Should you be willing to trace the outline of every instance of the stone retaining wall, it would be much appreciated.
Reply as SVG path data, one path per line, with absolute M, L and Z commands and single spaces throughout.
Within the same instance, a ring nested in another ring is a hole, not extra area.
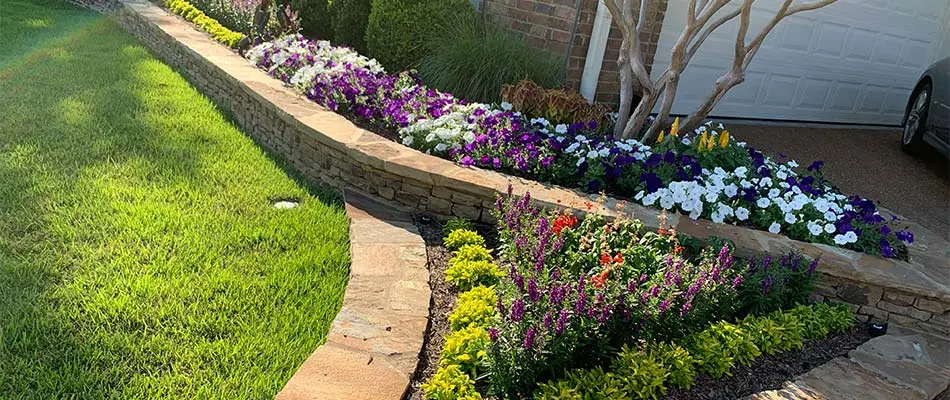
M 847 304 L 855 313 L 860 321 L 886 322 L 919 330 L 928 333 L 944 337 L 950 335 L 950 302 L 936 298 L 928 297 L 893 288 L 887 288 L 862 282 L 853 281 L 823 274 L 817 283 L 815 292 L 812 296 L 812 300 Z
M 547 207 L 569 206 L 581 209 L 596 196 L 490 171 L 463 167 L 446 160 L 424 154 L 360 128 L 344 118 L 298 95 L 186 22 L 143 0 L 121 0 L 116 20 L 160 58 L 175 68 L 218 105 L 232 114 L 241 128 L 265 147 L 286 157 L 300 172 L 327 184 L 364 193 L 378 200 L 444 216 L 457 216 L 490 223 L 495 196 L 511 186 L 516 194 L 530 192 L 535 204 Z M 879 316 L 893 322 L 938 332 L 950 331 L 947 313 L 950 297 L 947 273 L 950 269 L 950 244 L 918 225 L 910 224 L 918 239 L 909 249 L 911 262 L 879 258 L 831 246 L 799 242 L 780 235 L 702 220 L 695 221 L 672 212 L 667 225 L 699 239 L 722 237 L 735 241 L 741 256 L 760 252 L 779 254 L 795 249 L 822 260 L 821 297 L 853 304 L 860 314 Z M 613 216 L 618 212 L 641 219 L 647 229 L 657 229 L 659 211 L 607 197 L 602 207 L 594 211 Z M 853 285 L 871 293 L 867 299 L 851 296 Z M 899 293 L 912 294 L 914 301 L 893 301 Z M 896 295 L 884 299 L 884 290 L 893 290 Z

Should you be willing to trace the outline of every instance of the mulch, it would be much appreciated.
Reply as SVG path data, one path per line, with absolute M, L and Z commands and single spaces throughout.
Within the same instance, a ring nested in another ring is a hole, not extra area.
M 850 332 L 837 333 L 823 339 L 807 341 L 801 350 L 762 357 L 756 360 L 749 367 L 739 366 L 732 370 L 732 375 L 717 379 L 704 376 L 698 377 L 691 390 L 675 390 L 663 399 L 670 400 L 704 400 L 737 399 L 763 391 L 781 389 L 784 383 L 840 356 L 845 356 L 850 351 L 871 338 L 864 325 L 860 324 Z
M 758 358 L 750 367 L 738 366 L 732 370 L 732 375 L 717 379 L 702 376 L 697 379 L 691 390 L 673 390 L 663 399 L 672 400 L 707 400 L 736 399 L 763 391 L 780 389 L 785 382 L 848 352 L 871 338 L 862 324 L 852 331 L 834 334 L 824 339 L 807 341 L 800 350 Z M 454 307 L 459 292 L 445 281 L 445 270 L 451 254 L 442 244 L 444 235 L 441 223 L 431 216 L 417 215 L 413 220 L 426 244 L 430 276 L 429 280 L 431 292 L 429 324 L 420 357 L 419 365 L 410 383 L 405 400 L 424 400 L 420 385 L 436 372 L 445 337 L 449 332 L 448 316 Z M 477 230 L 486 238 L 486 247 L 495 248 L 497 243 L 495 230 L 488 226 L 477 226 Z

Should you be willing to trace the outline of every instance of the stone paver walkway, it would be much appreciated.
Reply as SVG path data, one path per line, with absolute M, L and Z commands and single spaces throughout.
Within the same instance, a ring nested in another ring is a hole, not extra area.
M 950 339 L 898 330 L 897 332 L 872 339 L 849 353 L 796 378 L 794 382 L 787 382 L 784 389 L 762 392 L 746 398 L 752 400 L 903 400 L 932 400 L 947 389 L 950 382 Z
M 350 233 L 352 266 L 342 308 L 334 321 L 326 343 L 314 351 L 275 398 L 279 400 L 330 399 L 336 400 L 401 399 L 416 368 L 428 321 L 430 294 L 425 243 L 408 215 L 349 191 L 346 195 L 346 211 L 351 220 Z

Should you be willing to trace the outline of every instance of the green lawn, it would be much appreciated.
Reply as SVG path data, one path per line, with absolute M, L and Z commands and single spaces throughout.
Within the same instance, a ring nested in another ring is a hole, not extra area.
M 337 197 L 293 178 L 229 122 L 211 103 L 114 23 L 102 17 L 53 0 L 1 0 L 0 5 L 0 199 L 0 399 L 62 399 L 67 398 L 271 399 L 324 337 L 341 301 L 349 264 L 347 219 Z M 298 198 L 302 206 L 291 210 L 273 209 L 272 200 Z

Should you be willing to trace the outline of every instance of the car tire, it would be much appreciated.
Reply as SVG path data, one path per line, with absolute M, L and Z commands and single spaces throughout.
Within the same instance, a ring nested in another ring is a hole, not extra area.
M 916 89 L 907 108 L 902 127 L 901 149 L 910 154 L 916 154 L 923 148 L 923 135 L 926 129 L 926 124 L 928 115 L 931 93 L 932 95 L 931 85 L 927 83 Z

